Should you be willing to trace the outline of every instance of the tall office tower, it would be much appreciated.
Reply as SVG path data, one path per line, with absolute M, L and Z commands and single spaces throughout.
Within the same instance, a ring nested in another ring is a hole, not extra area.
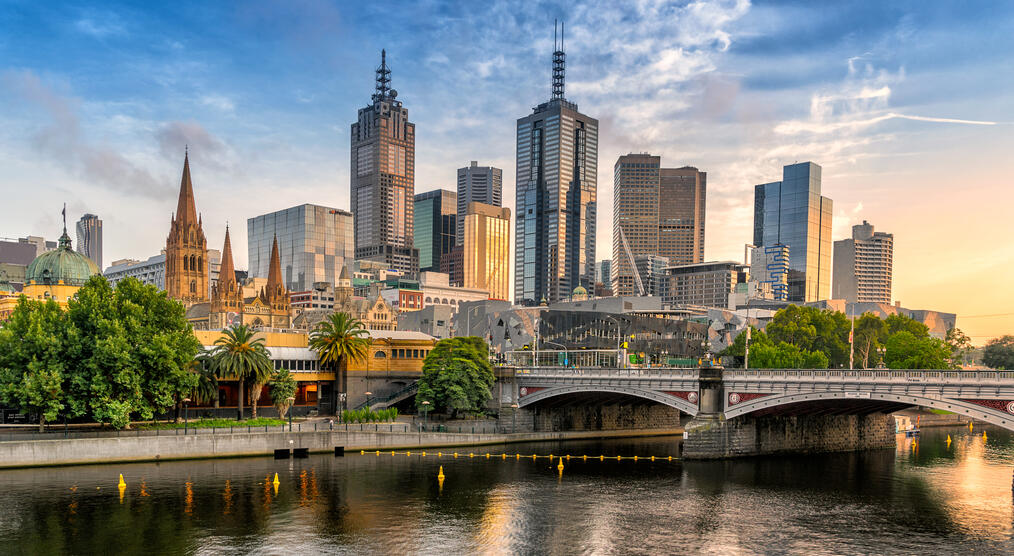
M 832 200 L 821 195 L 821 167 L 811 161 L 783 166 L 783 181 L 755 186 L 754 245 L 767 247 L 779 244 L 787 246 L 789 251 L 788 302 L 808 302 L 828 299 L 830 295 L 832 246 L 831 237 L 833 206 Z
M 77 251 L 91 259 L 97 265 L 102 269 L 102 221 L 96 215 L 90 214 L 84 214 L 76 224 L 77 246 Z
M 469 166 L 457 169 L 457 214 L 456 245 L 463 244 L 464 222 L 468 204 L 472 202 L 476 202 L 496 206 L 502 206 L 502 170 L 491 166 L 478 166 L 476 161 L 471 161 Z
M 625 296 L 647 294 L 647 284 L 640 283 L 644 293 L 637 286 L 634 257 L 643 254 L 658 254 L 659 216 L 660 157 L 647 154 L 630 154 L 619 157 L 614 167 L 613 210 L 613 262 L 611 268 L 614 295 Z
M 181 301 L 187 306 L 209 300 L 210 265 L 208 259 L 208 251 L 201 217 L 197 212 L 187 153 L 184 163 L 177 209 L 172 219 L 170 232 L 167 238 L 165 254 L 165 284 L 168 297 Z
M 537 106 L 532 114 L 517 120 L 517 131 L 515 249 L 515 304 L 535 306 L 543 300 L 550 302 L 569 299 L 573 290 L 579 286 L 593 290 L 595 257 L 598 132 L 598 121 L 579 112 L 578 105 L 564 98 L 565 57 L 562 39 L 553 54 L 552 96 L 550 100 Z
M 287 290 L 293 292 L 313 291 L 315 282 L 334 284 L 338 279 L 343 268 L 354 260 L 353 217 L 349 212 L 329 207 L 310 204 L 305 204 L 247 219 L 248 237 L 248 265 L 250 277 L 268 277 L 270 273 L 270 261 L 272 246 L 277 236 L 280 259 L 281 280 Z
M 686 166 L 677 169 L 660 168 L 660 177 L 658 207 L 659 215 L 659 229 L 658 254 L 668 258 L 673 265 L 700 263 L 704 261 L 706 190 L 706 182 L 707 174 L 693 167 Z
M 376 91 L 372 96 L 372 104 L 358 110 L 358 121 L 351 125 L 351 204 L 355 230 L 355 259 L 380 261 L 389 267 L 413 274 L 419 271 L 418 253 L 414 246 L 413 230 L 415 145 L 415 125 L 408 120 L 408 111 L 397 98 L 397 91 L 390 88 L 391 72 L 386 63 L 386 51 L 382 51 L 381 65 L 376 69 Z
M 510 243 L 510 209 L 482 203 L 473 202 L 468 204 L 464 225 L 464 242 L 462 246 L 463 288 L 488 290 L 490 299 L 508 300 L 509 282 L 508 274 Z
M 833 299 L 844 299 L 849 303 L 866 302 L 877 302 L 890 303 L 892 291 L 893 247 L 893 234 L 874 231 L 874 226 L 864 220 L 862 224 L 853 226 L 852 238 L 834 242 L 833 275 Z
M 440 271 L 442 259 L 450 254 L 455 245 L 458 214 L 458 201 L 456 192 L 440 189 L 417 194 L 414 198 L 414 218 L 415 222 L 414 245 L 418 251 L 420 271 Z

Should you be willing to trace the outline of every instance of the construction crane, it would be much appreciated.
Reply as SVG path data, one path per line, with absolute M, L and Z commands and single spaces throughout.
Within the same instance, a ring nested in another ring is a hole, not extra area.
M 619 227 L 620 238 L 626 255 L 630 264 L 635 283 L 640 296 L 645 296 L 646 292 L 637 268 L 630 248 L 624 232 L 622 226 Z

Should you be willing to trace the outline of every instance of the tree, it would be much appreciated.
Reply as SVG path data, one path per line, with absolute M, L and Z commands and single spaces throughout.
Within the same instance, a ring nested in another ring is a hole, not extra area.
M 878 316 L 872 313 L 864 313 L 855 323 L 855 329 L 853 337 L 853 342 L 855 353 L 855 363 L 859 368 L 866 369 L 873 367 L 878 363 L 879 357 L 878 350 L 887 339 L 887 325 Z
M 889 315 L 885 320 L 888 336 L 892 336 L 898 332 L 907 331 L 917 338 L 925 338 L 929 336 L 928 332 L 929 330 L 927 326 L 911 318 L 899 313 Z
M 429 402 L 435 410 L 449 414 L 454 418 L 461 412 L 481 412 L 485 405 L 492 397 L 491 388 L 495 380 L 488 353 L 488 344 L 480 337 L 459 337 L 439 341 L 426 357 L 423 366 L 423 373 L 416 396 L 417 409 L 423 410 L 425 401 Z
M 840 312 L 795 305 L 790 305 L 777 312 L 765 329 L 768 336 L 775 345 L 781 342 L 793 345 L 807 352 L 822 352 L 829 360 L 830 367 L 844 367 L 848 364 L 849 352 L 848 334 L 851 326 L 850 319 Z
M 293 398 L 297 390 L 297 383 L 288 370 L 281 368 L 273 377 L 270 383 L 270 395 L 273 403 L 278 411 L 279 417 L 284 419 L 286 414 L 292 405 L 288 398 Z
M 965 334 L 958 328 L 950 328 L 947 332 L 944 340 L 951 352 L 951 365 L 955 368 L 959 368 L 963 365 L 968 363 L 968 358 L 973 349 L 970 337 Z
M 751 346 L 750 368 L 813 369 L 828 369 L 829 361 L 824 353 L 806 350 L 792 344 L 781 342 L 774 344 L 770 342 L 755 346 Z
M 773 342 L 784 342 L 806 348 L 811 347 L 817 335 L 816 327 L 811 322 L 812 313 L 816 309 L 794 305 L 790 305 L 777 312 L 765 329 L 767 334 Z
M 1014 336 L 1010 335 L 1004 335 L 1004 336 L 990 340 L 985 346 L 983 350 L 983 364 L 989 368 L 1007 370 L 1014 369 Z
M 237 379 L 238 389 L 238 420 L 244 420 L 243 400 L 244 387 L 247 382 L 271 373 L 272 369 L 272 364 L 269 353 L 264 344 L 263 338 L 255 338 L 256 332 L 246 325 L 237 324 L 223 330 L 223 335 L 215 341 L 215 365 L 222 377 L 233 377 Z
M 197 376 L 197 384 L 191 392 L 190 397 L 200 403 L 213 403 L 216 410 L 219 406 L 219 397 L 218 374 L 213 353 L 202 348 L 195 359 L 191 369 Z
M 747 335 L 744 328 L 727 347 L 718 354 L 721 357 L 729 356 L 734 357 L 738 360 L 741 366 L 745 360 L 746 342 Z M 752 356 L 756 348 L 763 345 L 770 345 L 771 341 L 763 330 L 750 325 L 751 332 L 749 344 L 751 352 L 751 361 L 747 362 L 752 368 L 756 366 Z
M 886 344 L 885 363 L 892 369 L 941 369 L 948 368 L 948 362 L 950 358 L 950 350 L 944 342 L 938 339 L 929 337 L 918 337 L 906 330 L 902 330 L 889 337 Z
M 63 357 L 66 327 L 65 315 L 56 302 L 51 299 L 45 302 L 32 300 L 22 297 L 8 320 L 0 330 L 0 398 L 6 404 L 18 407 L 23 411 L 38 415 L 40 432 L 45 431 L 45 422 L 56 420 L 60 414 L 65 414 L 67 397 L 65 388 L 66 370 Z
M 311 334 L 309 338 L 309 347 L 316 352 L 322 368 L 329 366 L 336 370 L 336 391 L 342 394 L 347 393 L 347 368 L 349 360 L 361 360 L 368 356 L 369 333 L 361 321 L 344 312 L 336 312 L 320 323 Z

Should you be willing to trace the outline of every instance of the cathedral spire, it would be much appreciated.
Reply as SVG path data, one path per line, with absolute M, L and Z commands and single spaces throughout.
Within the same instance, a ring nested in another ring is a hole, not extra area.
M 198 222 L 198 218 L 189 165 L 188 154 L 186 152 L 185 157 L 176 216 L 181 225 L 185 226 L 189 224 L 197 226 Z
M 268 294 L 272 296 L 279 292 L 284 292 L 285 290 L 282 283 L 281 272 L 280 259 L 278 247 L 277 236 L 274 237 L 270 259 L 267 286 Z
M 227 224 L 219 274 L 219 287 L 221 288 L 226 284 L 235 280 L 235 272 L 230 237 L 229 229 Z

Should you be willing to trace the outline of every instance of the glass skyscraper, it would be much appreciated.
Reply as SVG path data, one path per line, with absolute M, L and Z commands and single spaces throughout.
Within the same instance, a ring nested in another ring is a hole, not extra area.
M 564 55 L 562 42 L 553 54 L 553 83 L 551 100 L 537 106 L 532 114 L 517 120 L 515 252 L 515 304 L 538 305 L 544 298 L 548 303 L 568 299 L 579 285 L 590 291 L 594 289 L 595 261 L 598 131 L 598 121 L 579 112 L 577 104 L 564 99 Z
M 277 235 L 283 282 L 290 293 L 313 290 L 315 282 L 323 282 L 333 285 L 339 277 L 344 266 L 354 261 L 353 218 L 351 213 L 333 208 L 309 204 L 305 204 L 248 219 L 248 240 L 249 272 L 251 277 L 268 277 L 272 240 Z
M 442 259 L 450 254 L 455 244 L 457 213 L 457 196 L 455 192 L 440 189 L 426 192 L 415 195 L 414 204 L 414 219 L 415 223 L 414 244 L 419 253 L 419 261 L 420 271 L 440 271 Z
M 101 269 L 103 264 L 102 259 L 102 220 L 93 214 L 84 214 L 77 223 L 76 228 L 77 241 L 76 246 L 78 252 L 90 258 Z
M 755 185 L 754 245 L 765 247 L 779 245 L 787 246 L 789 255 L 788 300 L 794 302 L 808 302 L 830 299 L 832 247 L 831 236 L 833 207 L 832 200 L 821 195 L 821 167 L 811 161 L 784 166 L 782 181 Z

